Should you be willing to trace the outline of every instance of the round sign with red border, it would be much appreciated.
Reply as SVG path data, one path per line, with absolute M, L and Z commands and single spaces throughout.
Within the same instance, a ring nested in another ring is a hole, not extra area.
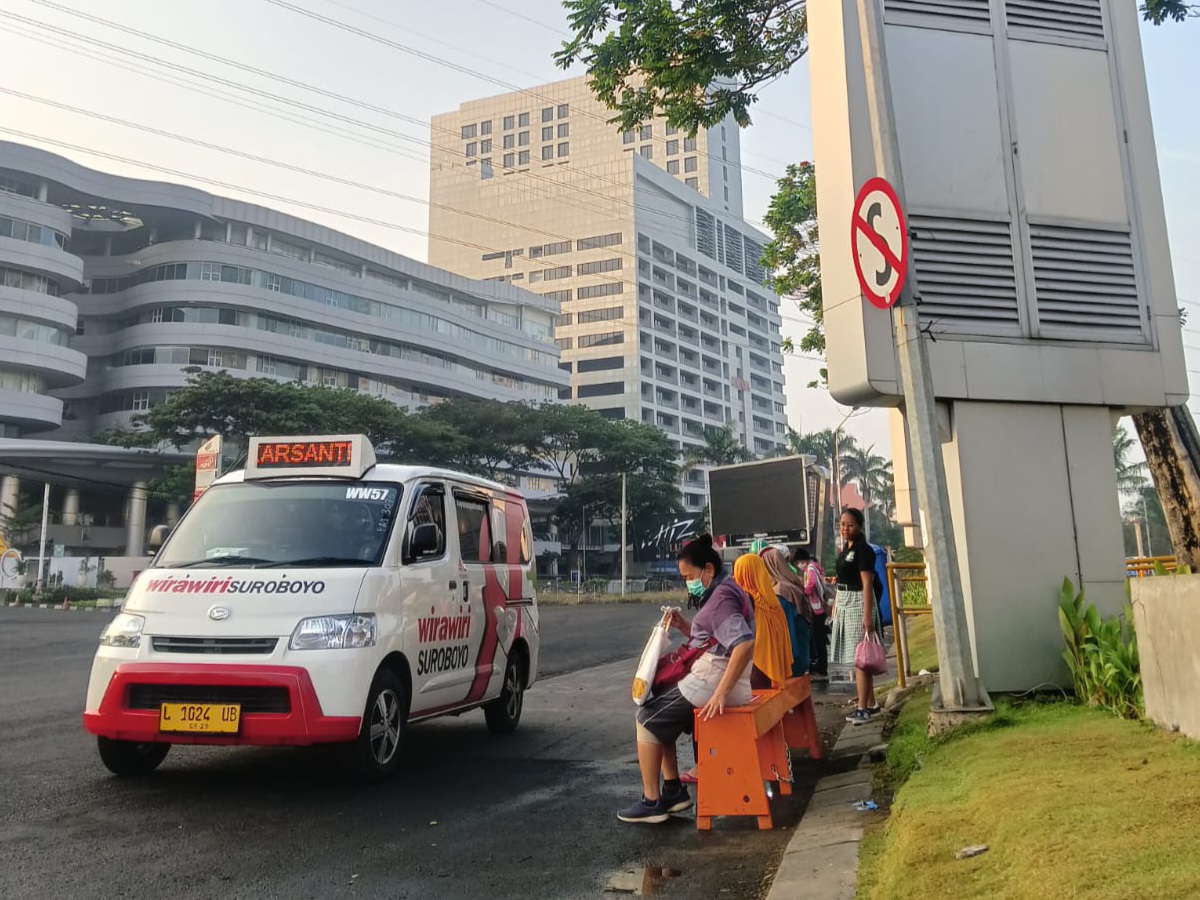
M 852 219 L 851 242 L 857 276 L 863 293 L 871 304 L 881 309 L 891 308 L 898 300 L 907 274 L 910 250 L 906 219 L 896 192 L 887 180 L 878 177 L 867 180 L 856 197 Z

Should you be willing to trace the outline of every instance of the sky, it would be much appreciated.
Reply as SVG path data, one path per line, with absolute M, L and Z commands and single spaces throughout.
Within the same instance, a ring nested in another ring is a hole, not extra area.
M 551 57 L 568 33 L 559 0 L 420 0 L 133 0 L 6 0 L 0 10 L 0 57 L 6 61 L 0 89 L 0 138 L 34 144 L 103 170 L 130 176 L 180 182 L 291 212 L 423 260 L 426 256 L 429 118 L 466 101 L 583 73 L 556 69 Z M 1195 312 L 1184 332 L 1191 374 L 1200 377 L 1200 146 L 1200 124 L 1193 86 L 1200 82 L 1200 19 L 1142 30 L 1174 268 L 1181 304 Z M 812 158 L 808 66 L 804 62 L 764 90 L 743 139 L 745 217 L 759 228 L 777 178 L 786 164 Z M 847 414 L 824 391 L 808 389 L 818 364 L 792 357 L 786 364 L 789 424 L 803 432 L 836 426 Z M 890 457 L 887 415 L 871 410 L 848 419 L 846 429 Z M 807 326 L 785 302 L 784 334 L 799 338 Z M 313 106 L 345 117 L 334 123 L 313 113 Z M 324 95 L 287 83 L 288 79 L 323 89 Z M 321 19 L 341 21 L 357 30 L 351 34 Z

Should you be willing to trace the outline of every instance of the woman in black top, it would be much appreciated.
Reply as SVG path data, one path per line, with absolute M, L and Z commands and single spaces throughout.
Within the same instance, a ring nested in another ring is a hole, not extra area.
M 874 597 L 875 553 L 863 534 L 864 517 L 860 509 L 846 508 L 838 522 L 843 546 L 836 563 L 837 592 L 834 605 L 830 662 L 846 669 L 854 666 L 857 645 L 867 633 L 881 634 L 881 625 L 877 604 Z M 855 667 L 857 708 L 846 720 L 856 725 L 865 723 L 881 713 L 874 694 L 873 676 Z

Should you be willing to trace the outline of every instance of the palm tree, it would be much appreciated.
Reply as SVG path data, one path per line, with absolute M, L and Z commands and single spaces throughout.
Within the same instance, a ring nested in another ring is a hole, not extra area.
M 857 443 L 853 436 L 841 431 L 835 435 L 834 429 L 827 429 L 802 435 L 789 428 L 787 435 L 788 453 L 795 455 L 809 455 L 816 458 L 816 464 L 825 468 L 831 472 L 834 470 L 833 462 L 835 445 L 841 455 L 857 451 Z
M 1138 494 L 1147 483 L 1147 466 L 1144 461 L 1140 462 L 1130 461 L 1130 455 L 1139 442 L 1122 424 L 1113 428 L 1113 449 L 1118 489 L 1122 495 Z
M 843 483 L 856 482 L 864 501 L 864 531 L 868 541 L 870 538 L 870 514 L 873 498 L 882 496 L 892 481 L 892 462 L 874 453 L 874 445 L 864 449 L 856 447 L 851 451 L 844 453 L 839 460 Z
M 744 446 L 731 426 L 727 425 L 720 428 L 713 426 L 704 426 L 704 445 L 690 448 L 684 453 L 684 469 L 692 469 L 702 465 L 719 466 L 748 462 L 754 458 L 753 454 Z

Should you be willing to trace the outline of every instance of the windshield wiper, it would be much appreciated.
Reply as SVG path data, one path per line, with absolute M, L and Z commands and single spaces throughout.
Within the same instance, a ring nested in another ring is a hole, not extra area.
M 164 568 L 185 568 L 211 566 L 227 566 L 240 564 L 255 567 L 274 561 L 262 558 L 237 555 L 222 555 L 208 558 L 164 566 Z
M 353 557 L 328 555 L 273 561 L 257 567 L 260 568 L 276 568 L 290 566 L 304 567 L 335 566 L 372 566 L 372 560 L 363 560 Z

